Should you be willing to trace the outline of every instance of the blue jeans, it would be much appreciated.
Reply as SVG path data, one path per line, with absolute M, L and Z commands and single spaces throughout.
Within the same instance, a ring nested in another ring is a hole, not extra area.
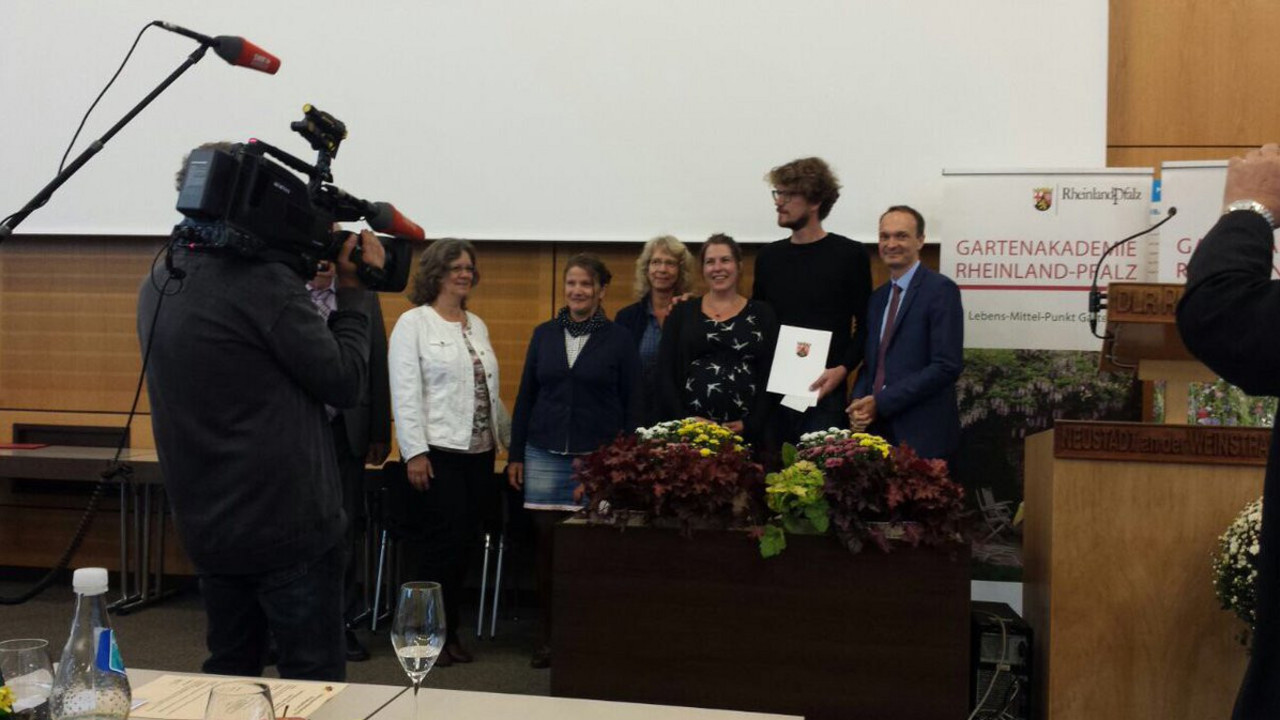
M 339 543 L 319 557 L 263 573 L 243 575 L 206 574 L 199 577 L 208 623 L 206 641 L 210 656 L 202 666 L 205 673 L 226 675 L 261 676 L 269 637 L 274 637 L 279 653 L 278 670 L 282 678 L 330 681 L 344 681 L 346 669 L 343 601 L 344 547 Z

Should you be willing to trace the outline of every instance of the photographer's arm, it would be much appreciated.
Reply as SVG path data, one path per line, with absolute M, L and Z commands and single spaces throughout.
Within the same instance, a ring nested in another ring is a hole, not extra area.
M 1199 244 L 1188 266 L 1187 289 L 1177 309 L 1178 326 L 1185 344 L 1197 358 L 1228 380 L 1253 395 L 1280 395 L 1280 376 L 1274 370 L 1280 363 L 1280 343 L 1272 329 L 1280 325 L 1280 282 L 1271 279 L 1273 259 L 1273 232 L 1261 214 L 1238 210 L 1223 217 Z M 1280 147 L 1269 145 L 1230 162 L 1223 206 L 1238 200 L 1255 200 L 1275 213 L 1280 211 Z
M 276 358 L 311 396 L 322 402 L 337 408 L 348 408 L 358 403 L 368 378 L 368 358 L 370 318 L 350 255 L 357 238 L 352 235 L 344 246 L 337 261 L 336 309 L 329 317 L 328 325 L 320 318 L 309 295 L 300 285 L 288 294 L 266 340 Z M 366 231 L 365 262 L 378 267 L 383 261 L 382 246 L 371 233 Z

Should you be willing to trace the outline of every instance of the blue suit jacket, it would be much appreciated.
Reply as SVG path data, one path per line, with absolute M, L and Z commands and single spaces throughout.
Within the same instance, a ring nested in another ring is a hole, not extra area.
M 885 388 L 875 393 L 877 421 L 870 430 L 884 435 L 895 444 L 905 442 L 924 458 L 949 458 L 958 450 L 960 427 L 955 384 L 963 368 L 963 311 L 959 288 L 952 280 L 921 265 L 917 268 L 898 311 L 894 330 L 885 357 Z M 869 302 L 865 363 L 855 385 L 854 398 L 872 394 L 872 383 L 876 373 L 881 334 L 880 324 L 889 301 L 891 285 L 887 282 L 873 293 Z

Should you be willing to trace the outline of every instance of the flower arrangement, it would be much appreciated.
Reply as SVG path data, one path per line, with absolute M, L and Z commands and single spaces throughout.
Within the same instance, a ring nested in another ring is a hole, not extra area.
M 1242 644 L 1248 644 L 1255 624 L 1257 561 L 1262 515 L 1262 499 L 1260 498 L 1246 506 L 1219 538 L 1218 551 L 1213 557 L 1214 588 L 1223 609 L 1230 610 L 1246 623 L 1247 627 L 1240 636 Z
M 764 475 L 763 467 L 753 460 L 741 437 L 714 423 L 688 419 L 662 423 L 619 438 L 574 462 L 574 476 L 590 499 L 587 509 L 589 519 L 625 526 L 632 516 L 677 522 L 687 534 L 695 525 L 731 526 L 753 524 L 758 516 Z
M 770 501 L 769 506 L 778 515 L 760 534 L 761 553 L 766 557 L 778 554 L 785 545 L 785 533 L 798 514 L 808 519 L 815 507 L 825 507 L 838 538 L 855 554 L 869 541 L 887 553 L 892 550 L 891 540 L 933 546 L 962 542 L 963 488 L 950 479 L 945 461 L 920 459 L 908 445 L 892 448 L 883 437 L 834 428 L 802 436 L 799 448 L 785 448 L 783 461 L 789 467 L 766 481 L 786 500 Z M 803 463 L 803 470 L 790 471 Z M 803 488 L 802 494 L 792 488 Z
M 7 718 L 11 716 L 15 700 L 15 696 L 11 688 L 6 686 L 0 685 L 0 718 Z
M 748 451 L 742 438 L 723 426 L 714 423 L 693 418 L 681 420 L 665 421 L 651 427 L 638 429 L 636 434 L 640 439 L 664 445 L 679 444 L 688 445 L 698 449 L 703 457 L 726 450 L 741 453 Z

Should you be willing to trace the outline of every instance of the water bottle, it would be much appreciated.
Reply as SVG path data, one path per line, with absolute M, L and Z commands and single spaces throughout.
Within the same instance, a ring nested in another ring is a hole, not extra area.
M 105 568 L 80 568 L 73 573 L 73 586 L 77 596 L 77 604 L 69 638 L 63 650 L 50 697 L 52 720 L 124 720 L 128 717 L 131 701 L 131 690 L 113 632 L 109 626 L 105 595 L 108 589 L 108 576 Z

